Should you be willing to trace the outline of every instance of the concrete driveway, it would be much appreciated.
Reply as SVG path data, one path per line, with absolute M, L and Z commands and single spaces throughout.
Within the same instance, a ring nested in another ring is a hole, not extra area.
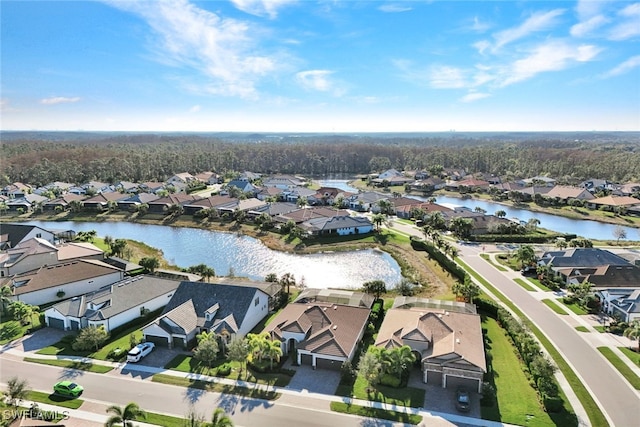
M 340 372 L 336 371 L 320 369 L 314 370 L 311 366 L 305 365 L 299 366 L 284 366 L 288 369 L 292 369 L 296 371 L 287 388 L 298 391 L 312 393 L 316 393 L 334 395 L 340 380 Z
M 60 341 L 64 336 L 69 334 L 69 332 L 49 327 L 45 327 L 8 344 L 6 347 L 26 352 L 34 352 L 43 348 L 54 344 Z

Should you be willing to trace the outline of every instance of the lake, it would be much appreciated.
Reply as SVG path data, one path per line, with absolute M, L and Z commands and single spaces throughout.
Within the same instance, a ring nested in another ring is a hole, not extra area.
M 309 288 L 360 288 L 363 283 L 372 280 L 383 280 L 390 289 L 401 280 L 401 271 L 399 266 L 388 253 L 376 250 L 369 250 L 301 255 L 290 254 L 269 249 L 257 239 L 237 234 L 189 228 L 119 222 L 74 222 L 30 221 L 25 223 L 52 230 L 96 231 L 99 237 L 108 236 L 135 240 L 162 250 L 165 258 L 170 263 L 184 268 L 202 263 L 212 267 L 218 276 L 227 276 L 232 271 L 236 277 L 247 277 L 253 280 L 263 280 L 268 273 L 275 273 L 279 277 L 286 273 L 292 273 L 297 281 L 303 280 Z

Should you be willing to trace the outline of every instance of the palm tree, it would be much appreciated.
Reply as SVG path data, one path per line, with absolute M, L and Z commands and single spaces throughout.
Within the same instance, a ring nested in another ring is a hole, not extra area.
M 384 223 L 386 218 L 384 214 L 380 213 L 377 213 L 372 216 L 372 221 L 375 225 L 376 226 L 376 230 L 379 231 L 380 229 L 381 224 Z
M 387 372 L 397 375 L 398 379 L 401 380 L 403 372 L 415 361 L 415 356 L 410 347 L 405 345 L 401 347 L 383 351 L 383 355 L 382 362 Z
M 217 408 L 213 413 L 212 417 L 212 421 L 210 425 L 212 427 L 233 427 L 233 423 L 232 421 L 222 408 Z
M 269 346 L 269 335 L 265 333 L 261 334 L 248 334 L 247 337 L 248 342 L 251 353 L 256 360 L 260 362 L 265 355 Z
M 269 358 L 270 362 L 270 370 L 273 370 L 273 361 L 275 358 L 278 362 L 283 353 L 281 346 L 281 342 L 277 340 L 267 340 L 265 347 L 265 355 Z
M 640 320 L 634 320 L 631 324 L 623 333 L 624 336 L 632 340 L 637 339 L 638 341 L 638 351 L 640 351 Z
M 208 266 L 204 268 L 201 273 L 202 275 L 207 281 L 209 284 L 211 276 L 212 277 L 215 277 L 215 271 L 212 267 L 208 267 Z
M 499 218 L 503 218 L 507 215 L 505 211 L 503 210 L 499 210 L 495 212 L 494 215 Z
M 105 427 L 113 427 L 118 424 L 120 424 L 124 427 L 134 427 L 133 421 L 139 418 L 146 419 L 146 413 L 135 403 L 132 402 L 127 404 L 124 408 L 114 405 L 107 408 L 106 412 L 112 414 L 105 423 Z

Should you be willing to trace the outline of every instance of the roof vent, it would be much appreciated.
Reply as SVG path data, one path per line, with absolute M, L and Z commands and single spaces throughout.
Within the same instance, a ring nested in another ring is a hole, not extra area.
M 460 344 L 460 340 L 458 337 L 456 340 L 457 345 L 458 344 Z
M 337 329 L 337 325 L 334 325 L 333 328 L 333 330 L 336 330 Z
M 337 310 L 338 306 L 336 305 L 334 305 L 333 308 L 335 310 Z

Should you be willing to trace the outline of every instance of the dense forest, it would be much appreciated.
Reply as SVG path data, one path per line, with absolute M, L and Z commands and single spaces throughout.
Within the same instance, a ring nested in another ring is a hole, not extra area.
M 54 181 L 78 183 L 94 180 L 111 183 L 122 180 L 135 182 L 162 181 L 179 171 L 195 173 L 212 170 L 222 174 L 244 170 L 262 173 L 298 174 L 317 177 L 344 176 L 380 172 L 390 168 L 401 170 L 429 170 L 435 167 L 463 167 L 470 173 L 485 172 L 508 177 L 528 177 L 546 174 L 565 183 L 575 183 L 588 178 L 600 178 L 620 182 L 640 181 L 640 133 L 590 133 L 452 134 L 328 135 L 324 134 L 282 135 L 199 134 L 51 133 L 3 132 L 0 153 L 0 185 L 17 181 L 39 186 Z

